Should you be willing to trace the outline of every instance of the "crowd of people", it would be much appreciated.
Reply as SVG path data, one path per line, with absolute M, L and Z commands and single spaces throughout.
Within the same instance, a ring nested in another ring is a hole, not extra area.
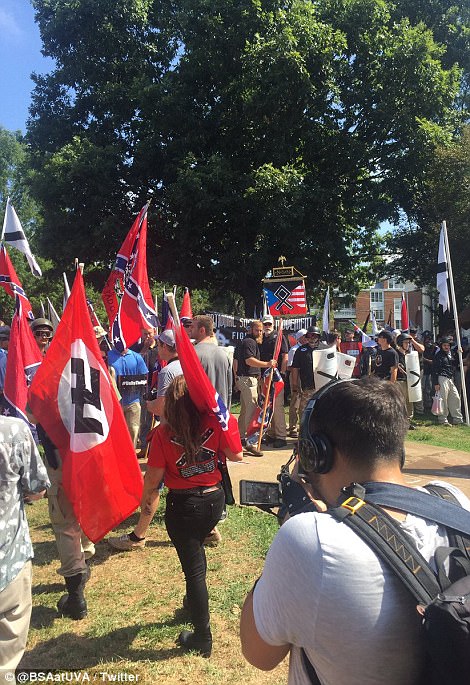
M 167 488 L 165 526 L 178 555 L 186 582 L 185 604 L 195 628 L 178 636 L 181 647 L 210 657 L 212 647 L 204 546 L 221 541 L 217 524 L 226 515 L 220 465 L 226 460 L 241 461 L 243 451 L 259 458 L 265 449 L 286 449 L 288 437 L 299 439 L 300 456 L 307 442 L 318 448 L 310 433 L 321 433 L 327 466 L 319 470 L 307 467 L 307 491 L 316 508 L 307 518 L 299 517 L 284 527 L 273 544 L 260 582 L 244 603 L 241 632 L 243 649 L 248 661 L 261 668 L 271 668 L 291 651 L 291 683 L 305 683 L 300 645 L 321 674 L 321 683 L 341 683 L 339 672 L 349 662 L 357 665 L 358 673 L 370 657 L 370 648 L 344 650 L 341 659 L 331 659 L 330 650 L 342 642 L 336 614 L 337 596 L 348 610 L 344 625 L 345 639 L 355 621 L 353 595 L 367 568 L 375 582 L 361 613 L 369 623 L 385 601 L 386 619 L 376 637 L 377 656 L 391 634 L 406 657 L 383 683 L 413 683 L 411 676 L 401 680 L 403 667 L 412 675 L 421 667 L 422 651 L 416 641 L 408 599 L 396 587 L 371 551 L 366 552 L 350 532 L 332 535 L 335 524 L 320 514 L 335 502 L 341 487 L 355 480 L 387 480 L 402 484 L 403 444 L 406 430 L 414 428 L 413 417 L 431 408 L 434 394 L 439 391 L 444 407 L 437 420 L 442 425 L 462 424 L 461 387 L 457 356 L 451 334 L 434 341 L 430 332 L 381 330 L 375 339 L 364 343 L 352 329 L 323 334 L 317 326 L 283 334 L 279 345 L 272 315 L 253 322 L 235 350 L 218 346 L 212 318 L 203 314 L 183 321 L 203 368 L 228 409 L 236 392 L 240 393 L 239 450 L 229 449 L 218 421 L 199 412 L 188 394 L 173 331 L 143 328 L 139 342 L 121 352 L 113 348 L 102 326 L 95 326 L 95 335 L 120 401 L 137 457 L 148 457 L 139 521 L 131 532 L 108 538 L 109 545 L 120 552 L 142 548 L 164 484 Z M 48 488 L 48 505 L 67 593 L 58 602 L 59 614 L 79 621 L 87 615 L 85 592 L 95 547 L 82 532 L 62 485 L 61 455 L 38 424 L 37 431 L 45 454 L 45 470 L 25 422 L 0 418 L 1 502 L 8 502 L 5 492 L 14 492 L 10 521 L 14 530 L 1 545 L 2 559 L 10 558 L 11 563 L 0 565 L 0 638 L 9 644 L 0 662 L 2 668 L 14 669 L 24 652 L 31 608 L 31 547 L 22 503 L 40 497 Z M 313 351 L 331 347 L 355 358 L 352 380 L 347 386 L 340 383 L 316 405 Z M 276 368 L 284 381 L 283 391 L 276 396 L 271 421 L 260 450 L 247 439 L 247 429 L 258 405 L 263 373 Z M 406 355 L 413 350 L 419 354 L 423 401 L 409 402 L 406 379 Z M 41 317 L 31 324 L 40 352 L 45 355 L 53 335 L 53 323 Z M 424 530 L 429 538 L 424 554 L 430 559 L 437 542 L 446 532 L 420 520 L 416 525 L 416 542 Z M 10 330 L 6 325 L 0 326 L 0 399 L 1 403 Z M 351 418 L 354 406 L 375 428 L 360 428 Z M 468 379 L 470 372 L 470 350 L 465 348 L 463 361 Z M 308 613 L 302 601 L 309 596 Z M 379 454 L 379 444 L 389 446 Z M 287 424 L 284 404 L 289 406 Z

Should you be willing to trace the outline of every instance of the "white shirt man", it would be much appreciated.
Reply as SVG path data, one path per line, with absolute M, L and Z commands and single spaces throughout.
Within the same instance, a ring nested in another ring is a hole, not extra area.
M 396 383 L 385 383 L 373 377 L 333 384 L 319 398 L 312 410 L 306 429 L 307 447 L 301 447 L 300 465 L 306 472 L 314 510 L 294 516 L 281 527 L 268 553 L 262 576 L 247 597 L 242 611 L 241 626 L 242 649 L 246 659 L 261 670 L 271 670 L 290 653 L 289 685 L 307 685 L 311 682 L 304 667 L 301 652 L 302 647 L 323 685 L 417 685 L 425 660 L 425 648 L 415 601 L 395 575 L 354 531 L 324 510 L 336 504 L 342 488 L 353 482 L 386 482 L 406 486 L 401 470 L 405 437 L 408 425 L 403 399 Z M 436 548 L 448 544 L 445 528 L 431 521 L 393 509 L 389 513 L 410 536 L 423 556 L 430 562 Z M 329 441 L 331 448 L 321 448 L 321 461 L 307 448 L 312 436 Z M 457 496 L 463 506 L 470 510 L 470 503 L 461 492 L 449 485 L 443 484 Z

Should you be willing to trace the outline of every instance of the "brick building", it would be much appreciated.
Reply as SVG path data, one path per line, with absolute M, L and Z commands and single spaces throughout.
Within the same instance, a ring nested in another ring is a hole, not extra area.
M 358 293 L 354 305 L 337 309 L 334 313 L 335 328 L 343 325 L 350 321 L 356 321 L 358 325 L 362 326 L 370 311 L 374 311 L 379 329 L 391 319 L 392 328 L 401 328 L 401 306 L 402 292 L 405 293 L 410 324 L 422 330 L 432 330 L 431 300 L 430 296 L 410 282 L 404 283 L 392 278 L 380 280 L 373 286 Z

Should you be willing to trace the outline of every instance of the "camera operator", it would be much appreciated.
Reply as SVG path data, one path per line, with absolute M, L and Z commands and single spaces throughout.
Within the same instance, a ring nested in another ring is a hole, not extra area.
M 394 573 L 355 531 L 312 503 L 311 510 L 292 517 L 280 528 L 269 550 L 262 575 L 246 598 L 241 616 L 241 642 L 244 657 L 260 670 L 271 670 L 290 653 L 289 685 L 305 685 L 316 682 L 325 685 L 364 685 L 416 685 L 420 680 L 426 657 L 423 637 L 414 599 Z M 336 382 L 321 389 L 310 401 L 304 414 L 299 449 L 299 463 L 316 497 L 328 507 L 335 506 L 343 488 L 353 483 L 373 484 L 386 483 L 407 487 L 402 474 L 405 438 L 408 424 L 404 400 L 396 384 L 383 382 L 373 376 L 357 380 Z M 427 562 L 433 559 L 436 548 L 448 544 L 446 529 L 433 521 L 395 509 L 384 507 L 410 537 Z M 469 510 L 470 502 L 458 489 L 446 483 L 440 483 Z

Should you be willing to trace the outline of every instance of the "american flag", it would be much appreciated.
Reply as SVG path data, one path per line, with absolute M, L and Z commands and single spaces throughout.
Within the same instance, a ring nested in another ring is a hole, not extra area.
M 298 315 L 307 313 L 307 305 L 304 281 L 299 279 L 293 280 L 287 279 L 283 281 L 277 281 L 265 283 L 264 292 L 269 310 L 269 313 L 274 316 L 285 315 Z

